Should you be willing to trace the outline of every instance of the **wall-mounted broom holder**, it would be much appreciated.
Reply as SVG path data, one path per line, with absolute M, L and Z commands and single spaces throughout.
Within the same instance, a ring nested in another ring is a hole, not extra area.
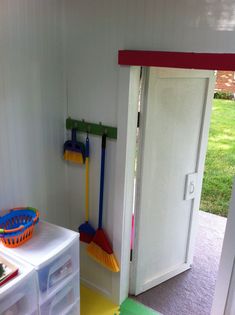
M 99 124 L 87 122 L 84 120 L 76 120 L 71 118 L 67 118 L 66 121 L 66 127 L 67 129 L 71 129 L 75 128 L 78 131 L 82 132 L 101 136 L 105 133 L 108 138 L 117 139 L 117 128 L 104 125 L 100 122 Z

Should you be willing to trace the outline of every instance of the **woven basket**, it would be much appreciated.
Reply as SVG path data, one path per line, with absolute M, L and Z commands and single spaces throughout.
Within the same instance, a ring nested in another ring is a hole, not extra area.
M 39 212 L 37 209 L 29 207 L 23 207 L 19 208 L 10 209 L 9 213 L 1 217 L 0 218 L 0 239 L 4 246 L 11 248 L 19 247 L 27 241 L 32 237 L 35 224 L 37 224 L 39 220 Z

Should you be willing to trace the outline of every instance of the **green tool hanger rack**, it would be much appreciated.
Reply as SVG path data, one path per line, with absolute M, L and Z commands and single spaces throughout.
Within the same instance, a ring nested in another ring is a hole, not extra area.
M 82 132 L 96 135 L 101 136 L 105 133 L 108 138 L 117 139 L 117 128 L 104 125 L 100 122 L 99 124 L 87 122 L 84 120 L 76 120 L 71 118 L 67 118 L 66 121 L 66 128 L 69 129 L 75 129 L 78 131 Z

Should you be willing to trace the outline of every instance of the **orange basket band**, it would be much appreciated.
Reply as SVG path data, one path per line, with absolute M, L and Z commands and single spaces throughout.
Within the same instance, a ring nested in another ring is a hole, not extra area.
M 36 210 L 36 216 L 33 220 L 34 224 L 38 221 L 39 217 L 39 212 L 40 211 Z
M 5 234 L 6 233 L 14 233 L 22 230 L 23 228 L 24 230 L 24 226 L 22 224 L 20 227 L 8 230 L 3 229 L 5 230 L 3 230 Z

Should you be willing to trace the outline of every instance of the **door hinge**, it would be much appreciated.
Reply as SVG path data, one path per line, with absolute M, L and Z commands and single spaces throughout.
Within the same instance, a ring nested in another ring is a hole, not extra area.
M 140 126 L 140 112 L 138 112 L 137 119 L 137 128 L 141 127 Z

